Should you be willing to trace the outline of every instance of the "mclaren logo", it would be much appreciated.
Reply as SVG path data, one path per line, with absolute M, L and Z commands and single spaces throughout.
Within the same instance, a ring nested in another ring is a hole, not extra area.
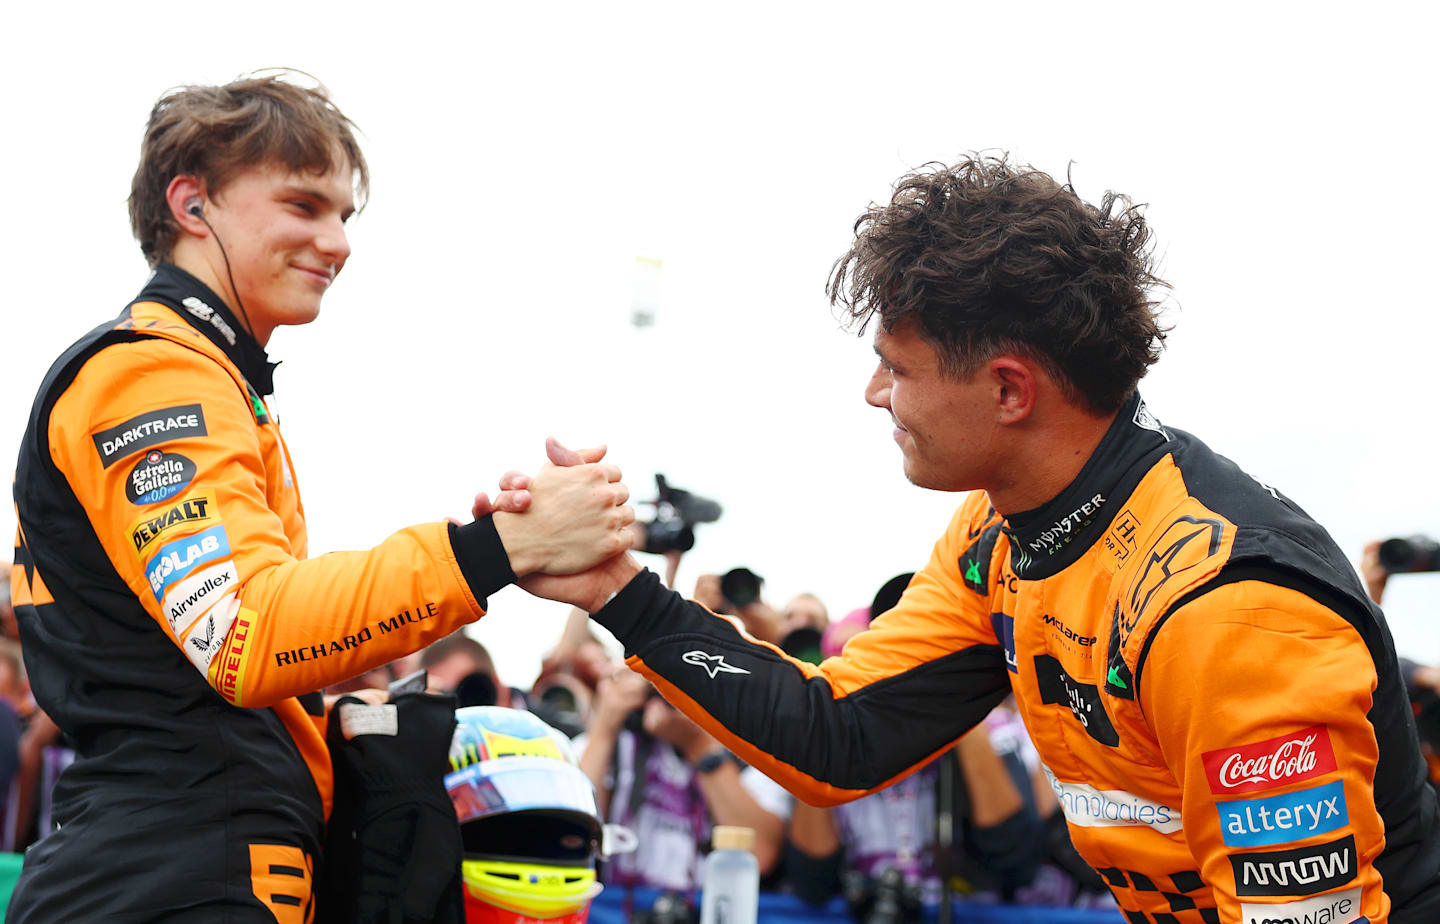
M 699 650 L 692 650 L 682 655 L 682 661 L 688 664 L 701 667 L 706 670 L 712 680 L 720 673 L 743 674 L 749 674 L 749 671 L 726 662 L 723 655 L 712 655 Z

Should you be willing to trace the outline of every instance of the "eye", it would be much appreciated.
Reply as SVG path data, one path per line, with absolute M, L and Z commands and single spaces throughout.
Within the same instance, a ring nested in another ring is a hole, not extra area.
M 306 214 L 311 215 L 315 214 L 315 208 L 313 204 L 304 200 L 292 200 L 288 203 Z

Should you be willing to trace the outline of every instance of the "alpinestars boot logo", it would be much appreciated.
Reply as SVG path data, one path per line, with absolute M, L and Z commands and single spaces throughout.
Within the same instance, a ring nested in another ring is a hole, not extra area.
M 720 673 L 743 674 L 749 674 L 749 671 L 726 662 L 723 655 L 712 655 L 699 650 L 692 650 L 682 655 L 682 662 L 700 667 L 706 670 L 712 680 Z

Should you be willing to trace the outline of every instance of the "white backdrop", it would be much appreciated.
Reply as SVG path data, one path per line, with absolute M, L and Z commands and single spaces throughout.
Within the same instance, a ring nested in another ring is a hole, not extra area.
M 256 66 L 291 65 L 316 73 L 360 126 L 374 178 L 372 205 L 352 223 L 353 257 L 314 325 L 276 334 L 277 405 L 301 475 L 314 552 L 369 546 L 403 524 L 462 512 L 503 469 L 537 465 L 547 433 L 576 444 L 607 441 L 640 498 L 657 470 L 726 504 L 680 572 L 687 592 L 698 572 L 746 564 L 766 577 L 773 602 L 813 589 L 839 614 L 866 603 L 885 578 L 921 564 L 958 500 L 905 484 L 886 415 L 861 401 L 873 357 L 868 340 L 841 332 L 822 291 L 857 214 L 914 165 L 993 147 L 1073 180 L 1091 201 L 1112 187 L 1147 203 L 1170 282 L 1171 346 L 1142 389 L 1163 422 L 1193 431 L 1308 508 L 1355 558 L 1367 537 L 1440 531 L 1440 490 L 1434 490 L 1437 194 L 1435 181 L 1436 14 L 1401 5 L 1233 4 L 714 4 L 311 4 L 254 2 L 241 5 L 25 5 L 9 11 L 1 67 L 5 106 L 3 258 L 8 302 L 0 361 L 0 457 L 13 460 L 33 391 L 54 355 L 137 292 L 147 270 L 129 232 L 124 202 L 149 106 L 171 84 L 222 82 Z M 528 684 L 565 611 L 510 589 L 474 631 L 492 650 L 508 683 Z M 1440 661 L 1440 578 L 1410 575 L 1393 582 L 1387 605 L 1401 653 Z M 665 260 L 658 325 L 640 332 L 627 324 L 635 255 Z

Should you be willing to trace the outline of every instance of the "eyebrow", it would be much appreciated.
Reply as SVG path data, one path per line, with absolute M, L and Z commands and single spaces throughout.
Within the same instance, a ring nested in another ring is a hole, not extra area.
M 336 203 L 325 193 L 314 187 L 299 185 L 290 185 L 284 188 L 285 195 L 302 195 L 316 200 L 330 208 L 337 208 Z M 342 214 L 342 219 L 347 219 L 355 213 L 355 208 L 353 202 L 349 202 L 346 208 L 340 210 Z

